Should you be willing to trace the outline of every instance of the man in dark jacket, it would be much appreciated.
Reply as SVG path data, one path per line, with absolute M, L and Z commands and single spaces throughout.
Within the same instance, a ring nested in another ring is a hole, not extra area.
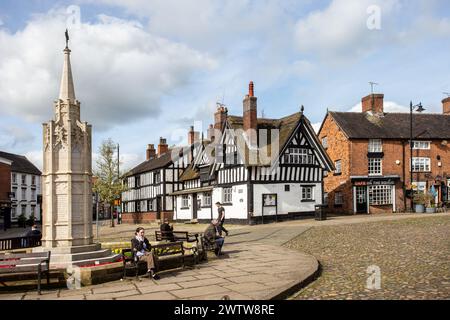
M 218 207 L 218 219 L 217 219 L 219 223 L 219 234 L 222 235 L 222 231 L 224 231 L 227 237 L 229 233 L 228 231 L 223 225 L 225 221 L 225 210 L 221 203 L 220 202 L 216 202 L 216 206 Z
M 175 239 L 173 233 L 173 226 L 170 225 L 167 218 L 165 218 L 163 223 L 160 226 L 160 230 L 162 233 L 162 239 L 166 239 L 173 242 Z
M 204 232 L 204 236 L 207 241 L 211 243 L 215 242 L 216 243 L 216 247 L 215 252 L 216 256 L 219 256 L 221 252 L 221 249 L 224 243 L 224 238 L 220 236 L 220 232 L 219 230 L 220 226 L 218 221 L 216 220 L 212 220 L 211 222 L 205 230 Z
M 148 240 L 144 235 L 144 228 L 138 227 L 136 230 L 135 237 L 131 240 L 133 252 L 136 257 L 140 261 L 146 261 L 148 270 L 147 272 L 152 279 L 158 280 L 159 276 L 155 272 L 156 269 L 155 258 L 151 249 L 151 246 Z
M 35 237 L 39 239 L 39 241 L 42 237 L 41 230 L 40 232 L 37 228 L 37 225 L 33 225 L 31 229 L 26 235 L 28 237 Z

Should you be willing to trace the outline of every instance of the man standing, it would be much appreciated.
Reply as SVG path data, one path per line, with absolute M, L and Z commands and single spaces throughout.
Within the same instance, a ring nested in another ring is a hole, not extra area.
M 225 210 L 220 202 L 216 202 L 216 206 L 218 207 L 218 215 L 219 227 L 220 227 L 219 232 L 221 236 L 222 233 L 222 229 L 225 233 L 227 237 L 229 233 L 223 225 L 225 220 Z

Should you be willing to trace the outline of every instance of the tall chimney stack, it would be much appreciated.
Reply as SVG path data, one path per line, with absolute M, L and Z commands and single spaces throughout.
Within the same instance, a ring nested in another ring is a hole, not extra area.
M 245 97 L 243 101 L 243 129 L 248 139 L 249 144 L 252 146 L 257 146 L 257 99 L 254 95 L 254 85 L 252 81 L 249 84 L 249 93 Z
M 228 112 L 227 108 L 223 105 L 218 103 L 216 113 L 215 111 L 214 117 L 215 121 L 214 128 L 220 132 L 222 132 L 223 127 L 224 127 L 227 117 L 227 112 Z
M 155 158 L 156 154 L 156 151 L 154 147 L 154 144 L 148 144 L 148 146 L 146 152 L 146 160 L 149 160 Z
M 188 133 L 188 145 L 191 145 L 200 140 L 200 133 L 198 131 L 194 131 L 194 126 L 190 126 L 190 129 Z
M 158 157 L 159 157 L 168 151 L 168 146 L 165 138 L 160 137 L 160 141 L 158 147 Z
M 371 112 L 374 114 L 383 114 L 384 112 L 384 94 L 371 94 L 361 99 L 363 100 L 362 101 L 362 112 Z
M 442 100 L 443 108 L 443 114 L 448 115 L 450 115 L 450 97 L 445 98 L 447 99 Z
M 214 128 L 213 124 L 210 124 L 207 131 L 207 138 L 208 140 L 213 141 L 214 139 Z

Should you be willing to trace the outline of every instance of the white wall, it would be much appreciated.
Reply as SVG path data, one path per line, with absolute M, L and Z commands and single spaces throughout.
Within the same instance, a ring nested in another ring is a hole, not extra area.
M 241 185 L 237 185 L 232 187 L 232 205 L 224 205 L 225 211 L 225 219 L 247 219 L 247 187 L 246 183 Z M 219 201 L 223 203 L 223 188 L 214 188 L 212 196 L 212 203 L 215 207 L 215 203 Z M 217 209 L 213 207 L 213 217 L 217 219 Z
M 295 184 L 282 183 L 278 184 L 255 184 L 253 188 L 254 206 L 254 216 L 262 216 L 262 194 L 277 194 L 277 202 L 278 208 L 277 214 L 286 214 L 290 212 L 310 212 L 315 210 L 315 204 L 322 204 L 322 191 L 320 183 L 308 183 L 304 185 L 314 185 L 314 202 L 301 202 L 301 188 L 302 184 Z M 285 185 L 290 185 L 290 191 L 285 191 Z M 264 214 L 268 214 L 266 210 Z
M 181 208 L 182 199 L 182 195 L 176 196 L 176 208 L 175 212 L 174 217 L 179 220 L 193 219 L 192 208 L 192 201 L 193 195 L 189 193 L 189 208 L 185 209 Z M 211 220 L 211 207 L 205 207 L 203 208 L 198 208 L 197 213 L 197 219 L 204 219 Z M 203 193 L 196 194 L 199 200 L 200 198 L 203 205 Z M 216 218 L 217 215 L 215 207 L 213 204 L 213 218 Z

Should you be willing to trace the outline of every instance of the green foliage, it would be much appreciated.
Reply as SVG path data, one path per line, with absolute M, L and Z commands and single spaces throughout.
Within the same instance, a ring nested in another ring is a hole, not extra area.
M 122 192 L 126 191 L 126 186 L 123 185 L 120 179 L 120 174 L 118 171 L 119 162 L 115 153 L 118 145 L 109 138 L 103 142 L 99 148 L 99 156 L 96 162 L 96 170 L 94 170 L 94 174 L 97 178 L 93 186 L 93 191 L 99 194 L 100 201 L 107 203 L 112 207 L 115 199 L 119 199 Z M 114 226 L 113 217 L 112 215 L 112 226 Z
M 18 223 L 19 227 L 24 227 L 26 226 L 27 218 L 25 214 L 23 213 L 18 216 Z
M 414 194 L 414 200 L 413 198 L 414 203 L 419 204 L 425 205 L 427 207 L 432 207 L 430 206 L 434 205 L 434 196 L 427 192 L 418 192 Z
M 33 213 L 32 216 L 31 214 L 27 220 L 26 219 L 26 224 L 29 226 L 33 226 L 35 223 L 36 219 Z

